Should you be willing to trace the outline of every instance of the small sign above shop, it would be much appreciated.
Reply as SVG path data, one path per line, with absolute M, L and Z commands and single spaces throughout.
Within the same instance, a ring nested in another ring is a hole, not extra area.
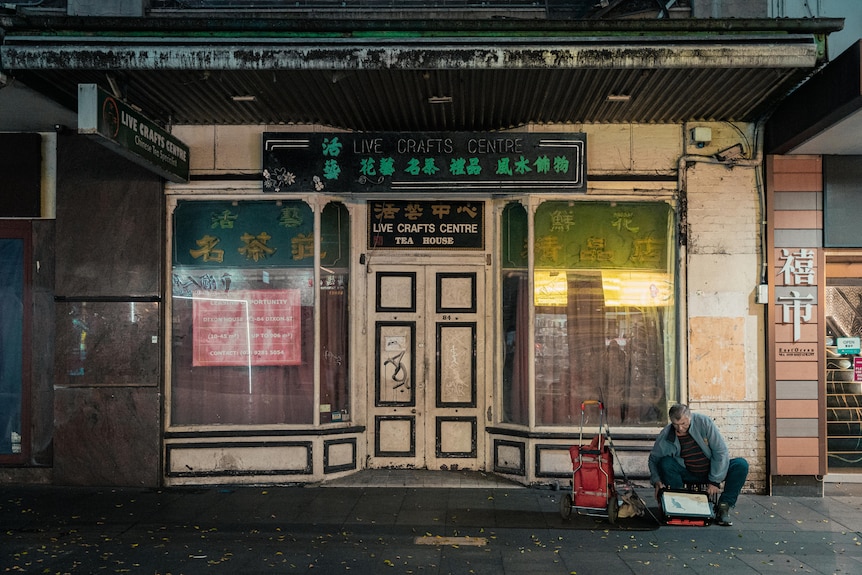
M 860 353 L 860 337 L 838 337 L 836 340 L 836 350 L 838 354 L 845 355 L 855 355 Z
M 186 183 L 189 178 L 189 150 L 188 146 L 139 112 L 94 84 L 78 84 L 78 133 L 95 136 L 96 141 L 134 162 L 173 182 Z
M 464 201 L 406 201 L 389 200 L 369 202 L 368 217 L 368 249 L 475 249 L 479 250 L 484 248 L 484 203 Z
M 586 135 L 582 133 L 392 133 L 299 133 L 263 133 L 263 191 L 273 193 L 318 191 L 326 193 L 443 192 L 485 191 L 550 192 L 582 193 L 586 191 L 585 165 Z
M 816 359 L 817 353 L 817 348 L 815 344 L 809 343 L 804 343 L 800 344 L 794 343 L 780 343 L 776 345 L 776 357 L 783 361 L 811 361 Z

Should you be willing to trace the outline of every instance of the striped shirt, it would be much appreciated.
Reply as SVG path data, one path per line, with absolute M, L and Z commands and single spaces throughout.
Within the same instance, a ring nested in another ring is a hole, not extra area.
M 680 454 L 685 463 L 686 468 L 690 473 L 700 476 L 708 476 L 712 464 L 690 434 L 682 436 L 677 436 L 680 443 L 681 450 Z

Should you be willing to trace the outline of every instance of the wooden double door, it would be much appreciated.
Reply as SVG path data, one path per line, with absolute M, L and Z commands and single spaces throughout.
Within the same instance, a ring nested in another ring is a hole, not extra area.
M 440 469 L 482 469 L 484 464 L 484 429 L 486 397 L 485 382 L 485 266 L 375 266 L 368 276 L 368 348 L 369 463 L 371 467 L 390 467 Z

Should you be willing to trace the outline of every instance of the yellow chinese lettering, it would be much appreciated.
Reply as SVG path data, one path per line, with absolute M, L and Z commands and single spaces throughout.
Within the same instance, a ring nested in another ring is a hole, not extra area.
M 256 262 L 269 256 L 275 253 L 275 249 L 266 244 L 272 238 L 268 233 L 262 232 L 256 236 L 246 233 L 242 235 L 240 239 L 245 243 L 245 246 L 238 248 L 238 251 L 248 259 L 254 260 Z
M 196 243 L 200 249 L 189 250 L 191 255 L 194 259 L 201 258 L 206 262 L 212 261 L 217 262 L 223 262 L 224 250 L 214 248 L 220 241 L 217 237 L 206 235 L 200 239 L 196 240 Z

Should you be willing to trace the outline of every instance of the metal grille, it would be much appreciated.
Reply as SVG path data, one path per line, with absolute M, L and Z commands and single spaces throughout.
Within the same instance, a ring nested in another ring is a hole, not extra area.
M 489 2 L 477 0 L 354 0 L 204 0 L 157 0 L 152 3 L 152 8 L 163 9 L 224 9 L 237 10 L 267 8 L 296 9 L 340 9 L 353 10 L 362 9 L 371 10 L 382 9 L 389 10 L 441 8 L 468 9 L 533 8 L 543 8 L 549 3 L 544 1 L 500 0 Z M 588 7 L 596 3 L 592 0 L 575 0 L 570 4 L 581 4 Z

